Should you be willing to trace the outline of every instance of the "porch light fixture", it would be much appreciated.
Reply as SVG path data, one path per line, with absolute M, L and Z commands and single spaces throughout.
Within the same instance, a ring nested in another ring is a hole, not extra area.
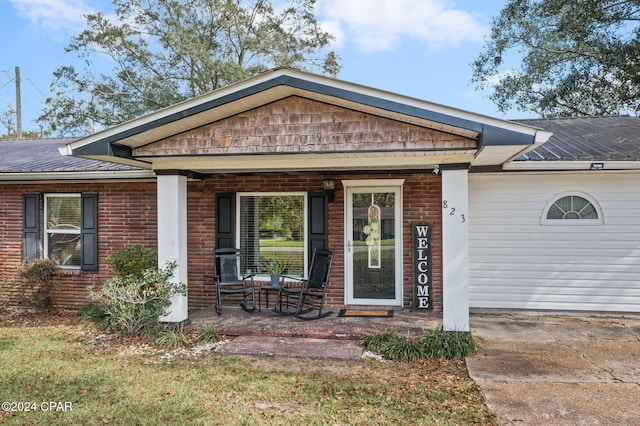
M 335 182 L 332 178 L 328 177 L 323 179 L 323 187 L 325 192 L 328 196 L 329 200 L 329 202 L 333 202 L 335 198 Z
M 590 168 L 592 170 L 600 170 L 604 169 L 604 163 L 600 162 L 596 163 L 591 163 Z

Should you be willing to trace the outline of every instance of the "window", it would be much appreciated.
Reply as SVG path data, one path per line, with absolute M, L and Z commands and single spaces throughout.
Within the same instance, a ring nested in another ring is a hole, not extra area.
M 44 227 L 45 233 L 44 244 L 45 256 L 53 260 L 60 266 L 74 268 L 79 268 L 81 264 L 81 199 L 80 194 L 54 194 L 45 196 L 45 222 Z
M 587 195 L 574 193 L 570 194 L 563 194 L 555 198 L 547 205 L 542 221 L 542 223 L 547 224 L 598 224 L 602 223 L 602 215 L 596 202 Z
M 239 237 L 244 259 L 244 268 L 254 270 L 260 274 L 270 274 L 270 267 L 277 266 L 282 272 L 292 276 L 304 276 L 305 271 L 307 247 L 305 230 L 307 229 L 306 194 L 302 193 L 280 193 L 276 194 L 268 193 L 243 193 L 238 196 Z
M 25 262 L 42 257 L 49 257 L 64 268 L 88 270 L 97 270 L 98 266 L 97 237 L 97 194 L 85 193 L 81 194 L 44 194 L 44 210 L 42 210 L 42 194 L 23 194 L 23 258 Z

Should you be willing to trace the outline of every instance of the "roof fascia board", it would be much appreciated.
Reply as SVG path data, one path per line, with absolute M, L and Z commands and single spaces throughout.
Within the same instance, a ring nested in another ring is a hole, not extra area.
M 70 172 L 32 172 L 0 173 L 0 182 L 6 181 L 15 182 L 30 182 L 39 181 L 37 182 L 47 181 L 58 182 L 62 180 L 67 181 L 101 181 L 106 180 L 110 181 L 117 180 L 155 180 L 155 173 L 150 170 L 137 170 L 133 171 L 90 171 L 80 172 L 76 171 Z

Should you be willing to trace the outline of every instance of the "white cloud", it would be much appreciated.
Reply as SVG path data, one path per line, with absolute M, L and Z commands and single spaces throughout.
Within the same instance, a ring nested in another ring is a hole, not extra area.
M 84 25 L 85 20 L 83 15 L 92 12 L 91 8 L 85 4 L 82 0 L 10 0 L 13 5 L 19 12 L 23 16 L 44 29 L 56 32 L 75 32 Z
M 340 46 L 352 41 L 363 50 L 371 51 L 392 49 L 404 38 L 416 39 L 423 42 L 430 50 L 439 50 L 469 42 L 480 42 L 489 29 L 470 12 L 454 8 L 448 0 L 320 0 L 318 4 L 319 20 L 323 21 L 325 29 L 338 28 L 332 31 Z
M 510 69 L 503 72 L 494 74 L 487 77 L 485 84 L 488 87 L 494 87 L 499 85 L 505 78 L 510 77 L 517 77 L 520 73 L 514 69 Z

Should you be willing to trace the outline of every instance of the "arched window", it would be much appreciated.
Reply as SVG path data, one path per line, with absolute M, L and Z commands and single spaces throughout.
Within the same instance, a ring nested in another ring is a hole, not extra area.
M 597 203 L 592 198 L 585 194 L 577 193 L 565 193 L 551 200 L 546 207 L 542 219 L 542 224 L 561 224 L 565 225 L 572 224 L 603 224 L 602 213 Z

